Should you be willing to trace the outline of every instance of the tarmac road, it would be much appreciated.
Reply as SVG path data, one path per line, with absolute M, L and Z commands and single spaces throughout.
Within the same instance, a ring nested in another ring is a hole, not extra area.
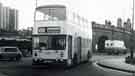
M 132 76 L 132 74 L 130 73 L 123 72 L 115 70 L 107 69 L 108 68 L 103 68 L 97 65 L 96 66 L 96 61 L 101 60 L 107 58 L 113 58 L 117 56 L 110 56 L 112 57 L 105 55 L 100 55 L 102 56 L 96 55 L 92 57 L 95 59 L 93 59 L 93 63 L 89 62 L 90 63 L 84 63 L 74 67 L 70 68 L 64 68 L 63 66 L 59 65 L 51 65 L 49 66 L 41 64 L 43 65 L 32 65 L 31 62 L 32 61 L 30 57 L 28 58 L 23 58 L 22 61 L 18 62 L 12 61 L 0 61 L 0 73 L 4 74 L 6 76 Z M 121 57 L 122 56 L 118 56 L 117 58 Z

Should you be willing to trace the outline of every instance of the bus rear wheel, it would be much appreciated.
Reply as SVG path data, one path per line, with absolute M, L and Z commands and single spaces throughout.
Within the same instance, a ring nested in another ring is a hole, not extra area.
M 73 61 L 73 65 L 75 65 L 79 64 L 78 61 L 77 55 L 74 55 Z
M 91 55 L 89 51 L 87 54 L 87 62 L 89 62 L 89 60 L 91 57 Z

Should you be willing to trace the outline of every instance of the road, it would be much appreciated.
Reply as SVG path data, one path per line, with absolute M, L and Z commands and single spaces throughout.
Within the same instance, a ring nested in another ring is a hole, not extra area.
M 96 65 L 96 63 L 94 62 L 96 62 L 103 59 L 112 58 L 118 58 L 125 57 L 125 55 L 115 56 L 101 55 L 95 54 L 97 55 L 94 55 L 92 60 L 93 62 L 94 63 L 88 62 L 90 63 L 83 63 L 77 66 L 70 68 L 64 68 L 63 66 L 59 65 L 53 65 L 49 66 L 45 65 L 41 64 L 43 65 L 32 65 L 31 62 L 32 61 L 30 57 L 26 58 L 23 58 L 22 61 L 18 62 L 12 61 L 0 61 L 0 73 L 4 74 L 6 76 L 131 76 L 132 74 L 119 71 L 109 69 L 100 67 L 101 66 Z

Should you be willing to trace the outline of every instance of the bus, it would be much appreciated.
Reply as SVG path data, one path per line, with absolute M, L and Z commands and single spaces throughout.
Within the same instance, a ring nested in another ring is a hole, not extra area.
M 85 61 L 89 61 L 92 56 L 92 27 L 88 21 L 88 20 L 85 19 L 74 13 L 69 13 L 71 12 L 69 8 L 68 8 L 64 5 L 47 5 L 43 6 L 39 6 L 36 8 L 35 21 L 32 35 L 33 45 L 33 61 L 34 65 L 36 63 L 63 63 L 67 65 L 67 66 L 71 66 Z

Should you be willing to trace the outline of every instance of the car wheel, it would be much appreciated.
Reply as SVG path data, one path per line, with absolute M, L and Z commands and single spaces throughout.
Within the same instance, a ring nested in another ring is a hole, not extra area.
M 0 59 L 2 59 L 2 56 L 0 54 Z
M 107 52 L 108 55 L 112 55 L 112 52 Z
M 10 61 L 13 61 L 14 59 L 14 57 L 9 58 Z
M 17 61 L 20 61 L 21 60 L 21 56 L 19 55 L 15 57 L 16 62 Z
M 124 51 L 123 54 L 126 54 L 128 52 Z

